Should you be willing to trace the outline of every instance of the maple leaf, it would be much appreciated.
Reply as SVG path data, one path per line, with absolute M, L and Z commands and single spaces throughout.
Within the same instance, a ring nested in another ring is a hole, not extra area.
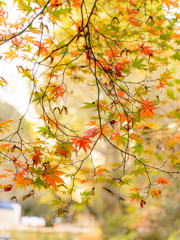
M 66 142 L 62 144 L 57 144 L 55 147 L 56 151 L 55 154 L 57 153 L 65 157 L 65 158 L 69 158 L 70 160 L 72 153 L 75 149 L 72 145 L 72 143 L 68 142 Z
M 24 186 L 24 189 L 29 185 L 32 183 L 30 178 L 24 178 L 24 176 L 18 173 L 13 174 L 15 175 L 15 177 L 12 181 L 16 182 L 16 188 L 19 188 L 17 187 L 23 188 Z
M 45 43 L 43 42 L 35 41 L 37 42 L 33 44 L 36 46 L 38 46 L 38 50 L 39 54 L 44 53 L 44 51 L 47 55 L 47 47 L 45 47 Z
M 137 192 L 137 191 L 141 189 L 136 187 L 132 189 L 129 190 L 133 190 Z
M 130 133 L 130 138 L 131 138 L 137 141 L 142 143 L 143 141 L 141 140 L 143 139 L 133 133 L 131 135 Z
M 117 96 L 121 98 L 125 96 L 123 95 L 126 94 L 122 91 L 118 90 L 116 93 Z
M 152 197 L 157 197 L 158 199 L 160 195 L 161 197 L 161 191 L 159 190 L 154 189 L 153 191 L 150 191 L 150 195 L 151 193 Z
M 171 5 L 176 8 L 178 8 L 178 3 L 171 0 L 162 0 L 162 3 L 165 4 L 169 11 L 170 9 L 170 5 Z
M 81 180 L 78 179 L 78 181 L 80 181 L 81 183 L 85 183 L 89 180 L 83 180 L 85 179 Z
M 145 43 L 144 43 L 140 45 L 138 43 L 138 46 L 141 52 L 142 53 L 146 55 L 149 55 L 153 53 L 154 52 L 151 48 L 151 46 L 144 46 Z
M 71 138 L 71 140 L 76 149 L 80 149 L 78 150 L 79 152 L 82 147 L 85 152 L 87 155 L 87 149 L 90 149 L 91 151 L 91 148 L 89 144 L 93 143 L 92 141 L 87 139 L 88 138 L 80 138 L 74 137 L 76 138 Z
M 8 128 L 10 127 L 8 123 L 14 122 L 16 122 L 12 120 L 8 120 L 5 122 L 1 122 L 0 125 L 0 131 L 2 135 L 4 134 L 4 130 L 8 130 L 6 131 L 11 132 Z
M 3 174 L 1 176 L 0 174 L 0 178 L 5 178 L 11 175 Z
M 153 101 L 149 101 L 149 98 L 145 99 L 147 100 L 142 100 L 143 104 L 144 105 L 141 105 L 140 117 L 141 116 L 147 117 L 147 116 L 151 118 L 152 119 L 154 118 L 151 116 L 157 114 L 152 111 L 156 109 L 156 106 L 153 105 Z
M 22 40 L 18 40 L 18 38 L 15 38 L 11 40 L 16 46 L 20 46 L 22 44 L 23 40 L 22 38 Z
M 57 190 L 56 185 L 56 183 L 60 183 L 65 184 L 65 183 L 61 177 L 58 177 L 67 173 L 64 173 L 66 172 L 60 171 L 58 170 L 59 166 L 60 165 L 51 166 L 49 162 L 46 166 L 46 169 L 44 175 L 43 173 L 43 177 L 46 181 L 46 187 L 50 186 L 51 185 L 56 190 Z
M 69 152 L 65 150 L 61 149 L 62 150 L 59 150 L 56 152 L 63 156 L 67 158 L 68 156 L 68 154 Z
M 118 55 L 120 52 L 120 51 L 113 48 L 110 49 L 112 50 L 105 50 L 107 56 L 111 59 L 116 58 L 114 57 L 118 57 Z
M 118 130 L 117 131 L 116 133 L 111 133 L 115 136 L 110 139 L 111 140 L 115 140 L 117 145 L 117 148 L 121 143 L 121 136 Z
M 96 126 L 95 127 L 88 129 L 85 133 L 85 137 L 89 139 L 89 138 L 93 138 L 99 134 L 100 133 L 99 128 L 100 127 Z
M 102 174 L 103 171 L 104 173 L 104 168 L 100 168 L 97 170 L 98 171 L 94 173 L 93 176 L 97 176 L 98 174 Z
M 110 127 L 106 125 L 105 125 L 100 128 L 100 125 L 96 125 L 95 127 L 91 127 L 92 126 L 96 124 L 96 121 L 91 121 L 87 124 L 86 125 L 90 127 L 85 133 L 85 135 L 83 135 L 87 138 L 91 138 L 90 137 L 94 138 L 97 135 L 101 136 L 100 139 L 101 141 L 102 137 L 102 135 L 103 133 L 106 137 L 108 133 L 107 132 L 108 129 L 110 129 Z
M 10 169 L 3 169 L 4 171 L 9 172 L 13 172 L 13 170 L 9 168 Z
M 131 202 L 132 201 L 136 200 L 137 202 L 143 199 L 143 196 L 142 198 L 138 192 L 132 194 L 128 197 L 131 198 Z
M 161 81 L 167 84 L 167 80 L 169 79 L 173 79 L 172 75 L 171 77 L 170 75 L 173 73 L 166 70 L 163 74 L 160 75 L 160 77 L 159 81 Z
M 6 148 L 10 146 L 11 145 L 13 144 L 5 144 L 1 143 L 0 148 L 3 148 L 1 149 L 6 150 Z
M 10 49 L 10 52 L 5 52 L 2 54 L 6 54 L 6 59 L 10 58 L 11 62 L 14 58 L 18 58 L 19 57 L 17 53 L 17 52 L 12 49 Z
M 36 166 L 43 161 L 41 160 L 40 156 L 44 155 L 43 154 L 40 149 L 36 148 L 35 149 L 34 148 L 35 152 L 36 153 L 32 154 L 32 158 L 33 162 Z
M 54 88 L 51 92 L 50 94 L 55 94 L 55 98 L 57 99 L 61 96 L 62 99 L 63 97 L 63 95 L 66 91 L 62 85 L 53 85 L 52 87 Z
M 117 145 L 117 148 L 121 143 L 125 146 L 126 146 L 127 138 L 125 137 L 126 135 L 125 134 L 121 135 L 117 129 L 117 132 L 115 133 L 111 133 L 114 135 L 111 139 L 110 137 L 110 140 L 115 140 Z
M 44 114 L 40 114 L 40 115 L 39 119 L 43 119 L 46 123 L 50 124 L 53 130 L 59 126 L 61 125 L 56 119 L 52 119 L 43 115 Z
M 52 9 L 53 8 L 57 8 L 63 4 L 64 3 L 57 1 L 59 0 L 53 0 L 55 1 L 51 1 L 50 8 Z
M 169 182 L 170 184 L 169 180 L 162 177 L 160 178 L 159 178 L 153 182 L 158 182 L 156 183 L 164 185 L 165 184 L 170 185 Z
M 82 0 L 73 0 L 73 5 L 74 7 L 78 7 L 81 6 L 82 2 Z
M 160 91 L 163 87 L 164 89 L 167 84 L 168 83 L 164 83 L 160 81 L 158 86 L 157 86 L 154 88 Z

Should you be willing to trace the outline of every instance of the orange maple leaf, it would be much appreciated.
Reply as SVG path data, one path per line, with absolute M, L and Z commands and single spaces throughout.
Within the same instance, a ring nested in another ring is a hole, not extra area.
M 162 178 L 159 178 L 153 182 L 158 182 L 156 183 L 164 185 L 165 184 L 170 185 L 169 182 L 170 184 L 169 180 L 161 177 Z
M 61 177 L 58 176 L 63 175 L 66 173 L 58 170 L 59 165 L 52 166 L 48 163 L 46 166 L 46 170 L 44 174 L 43 173 L 43 177 L 46 181 L 46 187 L 50 186 L 51 185 L 56 191 L 56 183 L 59 183 L 66 184 Z
M 141 138 L 133 133 L 131 135 L 130 133 L 130 138 L 131 138 L 139 142 L 143 142 Z
M 7 128 L 10 127 L 7 123 L 16 122 L 12 120 L 8 120 L 5 122 L 1 122 L 0 125 L 0 131 L 2 135 L 4 134 L 4 130 L 7 130 L 8 132 L 12 132 Z
M 115 136 L 111 137 L 110 141 L 111 140 L 115 140 L 117 145 L 117 148 L 121 143 L 121 136 L 118 130 L 117 131 L 116 133 L 111 133 Z
M 82 2 L 82 0 L 73 0 L 74 3 L 73 4 L 74 8 L 75 7 L 81 6 Z
M 6 148 L 10 146 L 11 145 L 13 144 L 5 144 L 1 143 L 0 148 L 3 148 L 1 149 L 6 150 Z
M 4 178 L 3 177 L 5 178 L 11 175 L 3 174 L 1 176 L 0 174 L 0 178 Z
M 124 97 L 124 94 L 126 94 L 122 91 L 118 90 L 116 93 L 116 95 L 120 97 L 120 98 Z
M 3 169 L 4 171 L 9 172 L 13 172 L 13 170 L 9 168 L 10 169 Z
M 157 197 L 161 196 L 161 191 L 159 190 L 154 189 L 153 191 L 150 191 L 150 193 L 152 196 L 153 198 L 154 196 Z
M 22 40 L 18 40 L 18 38 L 15 38 L 11 40 L 16 46 L 20 46 L 22 44 L 23 40 L 22 38 Z
M 164 89 L 166 84 L 167 86 L 167 83 L 164 83 L 160 81 L 158 86 L 157 86 L 154 88 L 160 91 L 163 87 Z
M 140 116 L 142 116 L 147 117 L 147 116 L 151 118 L 152 120 L 153 118 L 152 114 L 153 115 L 155 115 L 157 114 L 152 111 L 156 109 L 156 106 L 153 105 L 153 101 L 149 101 L 149 98 L 145 99 L 147 100 L 142 100 L 143 104 L 141 106 L 141 111 Z
M 169 11 L 170 9 L 170 5 L 175 6 L 173 7 L 178 8 L 178 3 L 171 0 L 162 0 L 162 3 L 165 4 Z
M 94 173 L 93 176 L 97 176 L 97 174 L 102 174 L 103 171 L 104 173 L 104 168 L 100 168 L 97 170 L 98 171 Z
M 29 178 L 24 178 L 24 176 L 18 173 L 14 174 L 15 176 L 15 177 L 12 181 L 16 182 L 16 188 L 18 187 L 22 188 L 20 187 L 24 187 L 24 189 L 29 185 L 31 184 L 31 179 Z
M 137 191 L 141 189 L 136 187 L 132 189 L 129 190 L 133 190 L 137 192 Z
M 34 162 L 36 166 L 43 161 L 41 160 L 40 156 L 44 155 L 43 154 L 40 149 L 36 148 L 35 149 L 35 153 L 33 154 L 32 155 L 33 164 Z
M 116 48 L 111 48 L 111 50 L 105 50 L 107 56 L 111 59 L 116 58 L 114 57 L 118 57 L 118 55 L 121 51 L 114 49 Z

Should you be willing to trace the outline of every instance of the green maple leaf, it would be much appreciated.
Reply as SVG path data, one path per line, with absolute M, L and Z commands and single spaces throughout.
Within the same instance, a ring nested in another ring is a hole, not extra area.
M 137 153 L 138 155 L 139 156 L 140 156 L 144 149 L 143 148 L 143 147 L 141 143 L 137 143 L 133 148 L 134 149 L 133 154 Z
M 144 58 L 138 59 L 138 56 L 135 57 L 137 58 L 133 59 L 135 60 L 131 59 L 132 61 L 132 65 L 133 67 L 138 69 L 140 70 L 144 69 L 142 70 L 147 70 L 147 68 L 145 68 L 146 66 L 147 65 L 143 64 Z

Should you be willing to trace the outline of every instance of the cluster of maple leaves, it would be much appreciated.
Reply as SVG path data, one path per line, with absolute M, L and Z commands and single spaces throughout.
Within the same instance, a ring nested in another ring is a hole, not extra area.
M 172 7 L 178 8 L 178 1 L 164 0 L 155 1 L 125 0 L 120 2 L 103 0 L 103 7 L 99 0 L 90 1 L 72 0 L 68 1 L 52 0 L 36 0 L 28 1 L 14 0 L 14 6 L 21 15 L 14 23 L 10 23 L 6 14 L 7 1 L 0 1 L 1 25 L 6 24 L 5 28 L 0 29 L 0 45 L 6 44 L 11 47 L 2 54 L 1 61 L 12 61 L 20 58 L 25 64 L 15 66 L 20 76 L 29 80 L 33 90 L 30 95 L 30 104 L 37 104 L 39 108 L 39 120 L 42 124 L 38 131 L 39 137 L 28 143 L 22 139 L 20 128 L 23 116 L 14 135 L 3 137 L 4 132 L 9 131 L 9 124 L 12 120 L 0 123 L 0 131 L 2 138 L 0 147 L 1 155 L 1 163 L 9 161 L 11 168 L 3 170 L 9 174 L 1 174 L 0 178 L 10 178 L 12 182 L 0 187 L 3 191 L 8 192 L 18 187 L 23 188 L 30 187 L 30 193 L 22 199 L 33 196 L 36 188 L 55 191 L 64 196 L 63 200 L 55 203 L 62 213 L 72 204 L 88 204 L 94 194 L 97 183 L 104 184 L 103 189 L 113 197 L 117 195 L 109 188 L 132 184 L 131 174 L 134 178 L 141 176 L 146 177 L 147 181 L 142 187 L 130 189 L 136 193 L 130 195 L 131 201 L 135 200 L 140 203 L 142 209 L 148 196 L 161 197 L 161 189 L 153 189 L 153 186 L 169 185 L 169 180 L 160 175 L 156 180 L 153 176 L 154 169 L 161 174 L 167 174 L 171 177 L 179 173 L 177 169 L 163 169 L 150 160 L 147 144 L 152 144 L 147 135 L 158 131 L 150 127 L 156 117 L 160 115 L 158 111 L 162 91 L 168 87 L 173 79 L 172 74 L 168 68 L 169 63 L 166 55 L 172 54 L 171 58 L 178 61 L 180 57 L 176 51 L 176 45 L 179 45 L 179 28 L 177 24 L 180 18 L 180 14 L 174 13 L 172 20 L 167 20 L 165 15 L 170 12 Z M 86 83 L 90 89 L 97 92 L 90 102 L 85 102 L 80 111 L 91 111 L 92 118 L 82 126 L 83 135 L 72 127 L 70 118 L 65 121 L 63 120 L 68 113 L 66 100 L 70 101 L 71 95 L 68 89 L 69 78 L 74 82 L 81 84 Z M 82 168 L 98 143 L 104 141 L 119 152 L 120 158 L 108 166 L 86 167 Z M 176 135 L 171 142 L 167 141 L 168 135 L 158 144 L 154 143 L 156 152 L 166 148 L 169 152 L 177 146 L 178 136 Z M 175 154 L 170 153 L 162 166 L 166 166 L 167 159 L 177 159 Z M 78 200 L 76 196 L 76 189 L 79 183 L 82 190 Z M 55 32 L 58 27 L 62 31 L 60 39 L 56 38 Z M 0 76 L 0 83 L 2 87 L 8 84 L 4 78 Z M 171 100 L 175 98 L 171 90 L 167 94 Z M 34 65 L 31 69 L 26 67 L 30 61 Z M 160 70 L 161 66 L 166 66 L 166 71 Z M 45 79 L 43 85 L 40 79 L 41 75 Z M 171 115 L 179 118 L 177 111 Z M 18 137 L 19 141 L 13 140 L 14 136 Z M 54 143 L 50 146 L 49 139 Z M 125 200 L 120 195 L 119 200 Z M 42 72 L 37 69 L 43 67 Z M 131 164 L 127 168 L 127 161 Z

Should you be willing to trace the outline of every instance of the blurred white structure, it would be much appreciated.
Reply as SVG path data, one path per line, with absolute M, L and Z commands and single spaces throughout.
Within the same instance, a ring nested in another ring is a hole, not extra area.
M 16 226 L 20 223 L 21 211 L 21 205 L 8 200 L 3 200 L 1 201 L 0 202 L 0 229 L 9 228 L 13 227 L 11 226 Z
M 40 226 L 44 226 L 46 225 L 46 221 L 45 219 L 41 217 L 31 216 L 32 217 L 27 216 L 23 216 L 20 221 L 21 223 L 22 224 L 26 226 L 32 226 L 36 227 Z

